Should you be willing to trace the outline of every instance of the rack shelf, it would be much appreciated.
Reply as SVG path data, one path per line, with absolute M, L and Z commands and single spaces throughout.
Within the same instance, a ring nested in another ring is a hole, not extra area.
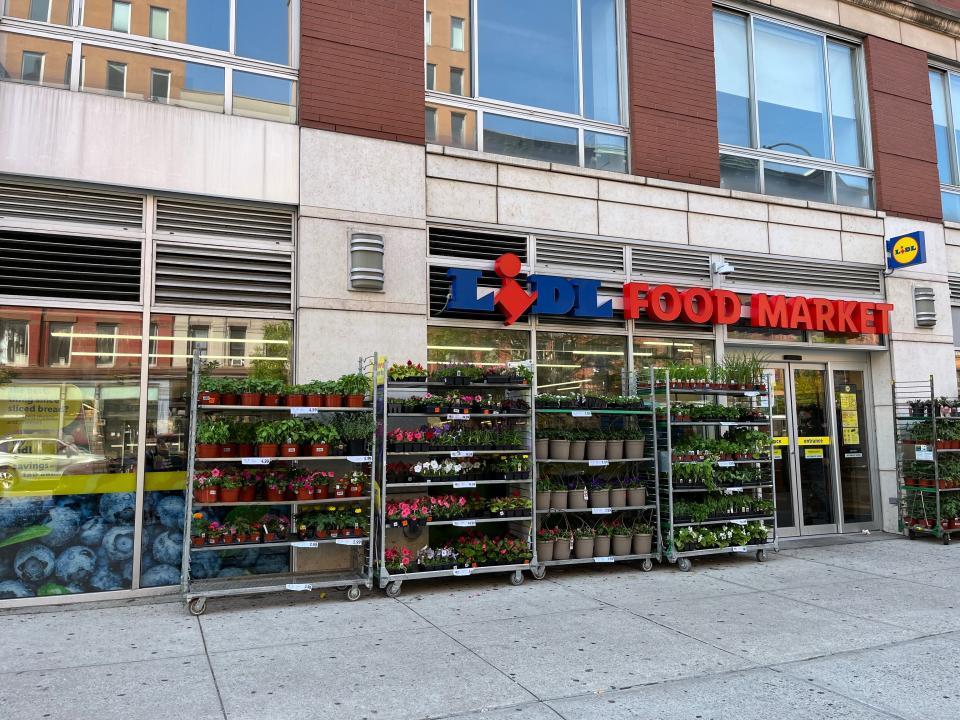
M 531 385 L 527 383 L 519 384 L 483 383 L 478 383 L 463 385 L 454 385 L 441 382 L 431 381 L 428 380 L 424 382 L 415 382 L 389 381 L 389 390 L 404 389 L 415 389 L 429 387 L 441 387 L 453 390 L 476 389 L 525 390 L 531 390 Z
M 198 410 L 202 412 L 215 412 L 236 411 L 251 414 L 258 414 L 270 412 L 281 412 L 296 415 L 306 415 L 349 412 L 373 412 L 373 408 L 368 406 L 362 407 L 331 407 L 287 406 L 283 405 L 269 406 L 225 405 L 211 405 L 197 404 Z
M 608 515 L 620 512 L 646 510 L 653 510 L 657 508 L 656 504 L 649 504 L 640 506 L 631 506 L 592 508 L 570 508 L 560 509 L 556 508 L 542 509 L 537 509 L 537 514 L 561 514 L 565 513 L 578 514 Z
M 530 479 L 514 479 L 510 480 L 502 479 L 466 480 L 433 481 L 415 482 L 387 482 L 385 487 L 389 490 L 393 490 L 405 487 L 428 487 L 458 486 L 458 489 L 468 489 L 475 486 L 507 484 L 514 484 L 529 485 Z
M 570 415 L 574 417 L 591 417 L 595 415 L 651 415 L 653 410 L 647 409 L 636 410 L 620 409 L 591 409 L 587 408 L 567 409 L 545 408 L 537 408 L 536 412 L 546 414 L 561 414 Z
M 473 420 L 514 419 L 530 419 L 530 413 L 479 413 L 391 413 L 391 417 L 398 418 L 408 417 L 425 418 L 434 418 L 444 420 L 451 420 L 462 421 Z
M 745 517 L 740 516 L 726 519 L 715 519 L 698 522 L 674 522 L 674 527 L 693 527 L 706 525 L 737 524 L 749 522 L 768 521 L 772 521 L 776 518 L 763 514 L 759 515 L 753 515 Z
M 241 463 L 247 465 L 257 466 L 280 461 L 347 461 L 360 464 L 364 463 L 368 463 L 372 461 L 372 456 L 279 456 L 277 457 L 267 457 L 245 458 L 237 457 L 215 458 L 195 458 L 195 463 Z M 268 463 L 258 462 L 260 461 L 268 461 Z M 252 460 L 257 462 L 250 462 Z
M 549 459 L 537 459 L 537 463 L 558 464 L 570 464 L 589 465 L 593 464 L 594 467 L 603 467 L 610 464 L 639 463 L 654 462 L 655 458 L 648 457 L 642 458 L 605 459 L 601 460 L 571 460 Z
M 196 507 L 233 507 L 256 506 L 264 506 L 269 507 L 287 505 L 309 505 L 342 504 L 356 502 L 363 502 L 371 500 L 370 496 L 361 496 L 359 497 L 316 499 L 307 501 L 289 500 L 271 501 L 261 500 L 246 502 L 228 502 L 204 503 L 194 501 L 193 505 Z
M 337 544 L 348 547 L 352 546 L 358 547 L 370 540 L 368 536 L 358 538 L 354 537 L 342 538 L 308 539 L 309 540 L 291 539 L 282 541 L 251 543 L 237 543 L 199 546 L 190 548 L 193 552 L 214 551 L 221 551 L 245 548 L 264 548 L 297 546 L 310 547 L 306 544 L 315 543 L 320 545 Z M 349 542 L 354 540 L 361 540 L 361 543 Z
M 458 457 L 472 457 L 476 455 L 507 455 L 532 454 L 530 450 L 471 450 L 457 451 L 457 450 L 401 452 L 390 451 L 385 454 L 389 456 L 435 456 Z

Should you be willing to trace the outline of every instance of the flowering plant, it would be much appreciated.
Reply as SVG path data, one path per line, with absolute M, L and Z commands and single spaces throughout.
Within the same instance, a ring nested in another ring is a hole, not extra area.
M 451 547 L 442 547 L 437 549 L 427 546 L 420 549 L 417 554 L 417 561 L 420 566 L 427 569 L 453 565 L 457 559 L 457 554 Z
M 198 537 L 204 535 L 207 531 L 208 527 L 210 524 L 202 513 L 198 512 L 193 514 L 191 522 L 191 534 Z
M 199 488 L 210 488 L 220 486 L 224 473 L 219 467 L 215 467 L 209 470 L 201 470 L 194 473 L 193 479 L 194 487 Z
M 426 377 L 427 373 L 426 369 L 419 363 L 415 364 L 409 359 L 405 364 L 401 364 L 395 363 L 391 365 L 388 372 L 390 380 L 399 381 L 414 377 Z
M 208 538 L 219 538 L 225 533 L 225 529 L 223 525 L 217 521 L 212 521 L 207 525 L 206 534 Z
M 285 516 L 281 516 L 268 513 L 264 515 L 260 518 L 259 525 L 264 527 L 267 533 L 282 533 L 286 531 L 290 524 L 289 518 Z
M 385 549 L 385 565 L 389 573 L 406 572 L 413 561 L 414 557 L 413 553 L 410 549 L 405 547 L 399 548 L 395 546 L 393 548 Z
M 305 491 L 309 493 L 314 493 L 313 474 L 298 474 L 292 476 L 288 486 L 291 491 L 296 492 Z

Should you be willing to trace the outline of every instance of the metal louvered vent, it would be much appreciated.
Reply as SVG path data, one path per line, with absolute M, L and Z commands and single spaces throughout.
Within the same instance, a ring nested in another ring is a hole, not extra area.
M 156 269 L 155 300 L 156 304 L 223 306 L 291 311 L 292 291 L 292 255 L 288 253 L 272 253 L 249 249 L 201 247 L 160 241 L 156 246 Z
M 430 316 L 445 319 L 459 319 L 492 320 L 503 319 L 499 313 L 474 312 L 449 310 L 445 309 L 450 291 L 450 280 L 446 273 L 448 268 L 437 266 L 431 266 L 429 276 L 429 292 Z M 493 271 L 484 271 L 479 282 L 480 287 L 496 289 L 501 288 L 502 282 Z M 526 275 L 522 273 L 516 277 L 518 281 L 525 285 Z M 516 321 L 517 325 L 527 324 L 527 317 L 525 316 Z
M 94 240 L 72 236 L 30 234 L 0 231 L 0 294 L 93 300 L 138 302 L 140 298 L 141 252 L 142 248 L 140 240 L 130 240 L 98 238 Z
M 624 274 L 625 266 L 623 246 L 611 243 L 595 243 L 573 240 L 536 238 L 536 268 L 573 268 L 579 270 L 608 273 Z
M 475 260 L 486 260 L 493 261 L 505 253 L 515 253 L 523 263 L 527 263 L 527 238 L 523 236 L 445 228 L 431 227 L 429 231 L 429 255 Z
M 666 276 L 685 278 L 696 281 L 704 281 L 709 282 L 711 273 L 710 262 L 710 255 L 702 252 L 656 248 L 655 250 L 637 246 L 631 248 L 631 263 L 633 280 L 642 282 L 646 277 L 653 278 L 658 278 Z
M 960 275 L 949 275 L 948 277 L 951 305 L 954 306 L 960 306 Z
M 76 222 L 134 229 L 140 229 L 143 225 L 143 198 L 135 195 L 102 192 L 64 186 L 0 182 L 0 217 L 34 219 L 62 223 Z
M 794 291 L 797 287 L 829 291 L 835 294 L 882 296 L 881 268 L 877 267 L 816 263 L 804 260 L 800 261 L 725 254 L 724 259 L 735 266 L 735 271 L 726 276 L 726 283 L 733 287 L 738 285 L 759 286 L 768 289 L 778 288 L 784 291 Z
M 230 237 L 291 243 L 293 239 L 293 227 L 294 217 L 292 211 L 260 208 L 251 206 L 205 203 L 160 197 L 157 201 L 156 232 L 180 235 Z

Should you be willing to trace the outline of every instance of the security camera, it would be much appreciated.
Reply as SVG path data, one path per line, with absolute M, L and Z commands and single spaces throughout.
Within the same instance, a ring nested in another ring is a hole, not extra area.
M 718 261 L 713 264 L 713 272 L 718 275 L 727 275 L 732 273 L 736 270 L 735 266 L 728 262 L 724 261 Z

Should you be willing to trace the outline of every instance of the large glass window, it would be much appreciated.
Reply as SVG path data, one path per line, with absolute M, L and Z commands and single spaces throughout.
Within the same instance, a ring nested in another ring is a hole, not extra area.
M 692 365 L 710 365 L 714 362 L 715 354 L 715 348 L 713 340 L 706 340 L 652 337 L 635 337 L 633 353 L 635 370 L 639 373 L 651 367 L 666 367 L 673 363 Z
M 0 32 L 0 80 L 13 81 L 56 87 L 66 87 L 69 83 L 71 67 L 71 44 L 38 36 L 4 32 Z
M 626 338 L 622 336 L 545 332 L 539 331 L 537 335 L 537 391 L 555 394 L 590 393 L 608 395 L 618 395 L 623 392 L 627 353 Z
M 489 366 L 503 365 L 509 362 L 522 362 L 530 359 L 530 332 L 523 330 L 507 330 L 467 327 L 429 326 L 428 331 L 428 342 L 427 346 L 428 370 L 434 370 L 444 365 L 451 364 L 470 363 Z
M 427 75 L 428 104 L 463 102 L 439 94 L 469 97 L 469 110 L 477 114 L 482 133 L 472 143 L 469 131 L 465 143 L 483 151 L 626 172 L 627 136 L 622 109 L 621 76 L 620 4 L 615 0 L 526 0 L 522 4 L 505 0 L 428 0 L 426 51 L 429 66 L 439 69 Z M 438 133 L 440 143 L 453 138 L 441 128 Z
M 721 181 L 724 188 L 873 208 L 872 174 L 868 169 L 861 79 L 861 52 L 858 46 L 810 30 L 767 19 L 718 9 L 714 13 L 715 57 L 719 135 L 721 146 Z M 748 156 L 738 158 L 741 149 L 748 150 Z
M 960 75 L 931 68 L 929 75 L 939 174 L 942 193 L 942 207 L 945 220 L 960 222 L 960 166 L 958 166 L 958 140 L 960 140 Z

